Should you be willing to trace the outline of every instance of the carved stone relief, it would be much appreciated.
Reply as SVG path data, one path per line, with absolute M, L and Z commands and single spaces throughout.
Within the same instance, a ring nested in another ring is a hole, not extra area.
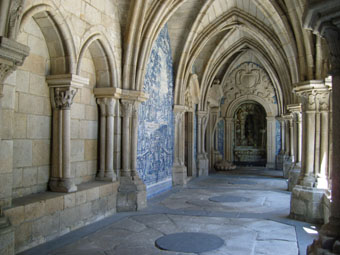
M 255 95 L 260 97 L 266 100 L 270 104 L 276 104 L 276 100 L 274 88 L 272 83 L 268 75 L 261 67 L 254 63 L 250 62 L 245 62 L 239 66 L 230 73 L 229 77 L 224 85 L 223 90 L 224 97 L 225 97 L 227 102 L 231 102 L 242 95 Z

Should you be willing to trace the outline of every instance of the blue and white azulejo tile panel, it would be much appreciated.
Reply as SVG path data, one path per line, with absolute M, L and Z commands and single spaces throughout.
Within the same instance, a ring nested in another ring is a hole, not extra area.
M 172 169 L 174 153 L 174 131 L 173 108 L 173 71 L 171 50 L 167 24 L 161 31 L 153 45 L 146 72 L 143 91 L 149 95 L 149 99 L 141 104 L 139 111 L 138 144 L 137 149 L 137 170 L 147 187 L 147 196 L 150 197 L 156 194 L 171 188 L 172 182 Z

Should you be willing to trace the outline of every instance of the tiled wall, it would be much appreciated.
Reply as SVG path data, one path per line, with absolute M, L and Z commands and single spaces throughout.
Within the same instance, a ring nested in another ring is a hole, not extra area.
M 275 155 L 278 155 L 281 149 L 281 137 L 280 126 L 280 122 L 276 120 L 276 146 Z
M 141 178 L 147 186 L 148 197 L 160 192 L 170 187 L 171 182 L 174 146 L 174 135 L 173 104 L 173 72 L 170 41 L 166 25 L 161 31 L 159 36 L 154 43 L 150 57 L 145 78 L 144 87 L 143 91 L 149 94 L 149 99 L 145 102 L 141 104 L 139 111 L 139 118 L 137 158 L 137 169 Z

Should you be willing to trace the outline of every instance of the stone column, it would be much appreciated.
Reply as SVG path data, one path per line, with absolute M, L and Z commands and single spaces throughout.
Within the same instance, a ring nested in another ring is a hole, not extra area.
M 70 163 L 70 139 L 71 141 L 70 132 L 70 123 L 71 121 L 70 116 L 71 106 L 78 89 L 88 84 L 89 80 L 73 74 L 66 74 L 64 75 L 52 75 L 47 77 L 46 80 L 50 88 L 51 96 L 51 102 L 53 111 L 52 146 L 52 165 L 49 186 L 52 191 L 59 192 L 73 192 L 78 189 L 74 183 L 74 178 L 71 174 Z
M 225 159 L 228 163 L 232 164 L 233 160 L 233 143 L 234 125 L 234 119 L 232 118 L 226 118 L 225 123 L 225 138 L 226 142 L 225 151 Z
M 276 120 L 278 120 L 280 124 L 280 130 L 281 142 L 281 146 L 279 154 L 277 156 L 277 161 L 276 166 L 277 164 L 277 169 L 282 170 L 283 170 L 283 163 L 285 151 L 285 125 L 284 118 L 282 117 L 276 117 Z
M 205 151 L 205 143 L 204 143 L 207 124 L 208 116 L 207 112 L 203 111 L 197 111 L 197 121 L 198 129 L 197 127 L 198 132 L 197 137 L 197 149 L 198 147 L 197 156 L 197 170 L 198 168 L 197 175 L 200 176 L 207 176 L 209 171 L 208 166 L 209 161 L 208 160 L 207 155 Z
M 185 165 L 184 160 L 185 135 L 184 122 L 185 106 L 179 105 L 175 105 L 174 107 L 175 137 L 174 149 L 174 153 L 173 174 L 172 172 L 173 180 L 173 185 L 185 185 L 187 182 L 187 169 Z
M 114 117 L 115 103 L 115 99 L 110 97 L 106 98 L 98 98 L 97 102 L 100 107 L 100 136 L 99 134 L 100 140 L 100 162 L 99 171 L 97 174 L 97 179 L 99 180 L 112 181 L 116 181 L 117 177 L 113 169 L 114 141 Z
M 298 184 L 293 188 L 291 202 L 291 216 L 294 218 L 311 222 L 319 223 L 323 222 L 323 211 L 322 207 L 323 197 L 326 189 L 318 187 L 317 181 L 318 175 L 320 178 L 320 182 L 325 182 L 328 178 L 323 178 L 320 172 L 320 150 L 328 155 L 328 153 L 323 150 L 328 150 L 328 136 L 323 136 L 324 141 L 321 140 L 323 132 L 328 132 L 328 125 L 322 125 L 319 117 L 321 108 L 324 108 L 325 100 L 320 98 L 328 98 L 330 87 L 323 81 L 308 81 L 295 86 L 294 91 L 302 100 L 302 114 L 303 136 L 302 159 L 301 173 L 298 180 Z M 321 149 L 320 144 L 325 143 Z M 328 105 L 329 101 L 326 100 Z
M 120 110 L 121 108 L 122 126 L 122 167 L 120 175 L 120 184 L 118 189 L 117 202 L 117 211 L 119 212 L 140 210 L 146 207 L 146 186 L 140 178 L 137 171 L 137 149 L 138 115 L 138 107 L 140 102 L 147 100 L 147 95 L 141 92 L 122 90 L 120 95 L 121 99 Z
M 300 177 L 301 167 L 301 160 L 302 138 L 302 131 L 301 110 L 301 105 L 299 104 L 296 104 L 292 105 L 288 105 L 287 107 L 288 111 L 292 114 L 293 118 L 293 141 L 292 141 L 294 148 L 293 147 L 294 153 L 294 160 L 288 175 L 288 189 L 290 192 L 294 188 L 298 181 L 299 175 Z
M 330 96 L 331 84 L 327 85 L 330 89 L 323 93 L 317 94 L 317 99 L 319 114 L 319 137 L 318 135 L 319 140 L 318 145 L 319 145 L 318 156 L 318 161 L 315 163 L 318 163 L 318 168 L 316 172 L 316 182 L 315 186 L 320 189 L 328 189 L 329 187 L 328 180 L 329 158 L 329 116 Z
M 288 178 L 289 176 L 289 172 L 293 162 L 292 163 L 293 147 L 293 118 L 291 114 L 287 114 L 283 116 L 283 117 L 285 124 L 285 129 L 286 133 L 285 134 L 285 153 L 283 161 L 283 174 L 285 178 Z
M 13 139 L 9 131 L 9 136 L 4 137 L 3 131 L 2 115 L 3 108 L 2 101 L 4 84 L 9 75 L 15 71 L 17 67 L 22 65 L 26 57 L 29 53 L 29 49 L 27 46 L 20 44 L 13 40 L 4 37 L 7 13 L 10 1 L 6 0 L 7 1 L 1 1 L 0 6 L 1 15 L 0 19 L 1 23 L 0 34 L 0 254 L 9 255 L 14 254 L 14 231 L 9 221 L 3 214 L 3 210 L 12 205 L 12 187 L 13 169 L 12 165 L 13 159 Z M 7 119 L 5 120 L 9 122 L 13 120 Z M 14 108 L 9 111 L 13 112 Z M 14 102 L 14 95 L 12 99 Z
M 267 119 L 267 162 L 266 167 L 272 169 L 276 168 L 275 167 L 275 155 L 276 141 L 275 136 L 276 132 L 276 128 L 275 117 L 268 116 L 266 119 Z

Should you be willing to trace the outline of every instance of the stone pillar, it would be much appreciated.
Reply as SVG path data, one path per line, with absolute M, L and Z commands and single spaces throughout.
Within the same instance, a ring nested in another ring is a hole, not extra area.
M 226 118 L 225 123 L 225 138 L 226 142 L 225 151 L 225 159 L 228 163 L 232 164 L 233 160 L 233 143 L 234 125 L 234 119 L 232 118 Z
M 322 226 L 319 232 L 319 236 L 308 249 L 307 253 L 310 255 L 333 254 L 340 254 L 340 170 L 338 162 L 339 162 L 340 148 L 340 133 L 339 129 L 340 121 L 340 101 L 338 100 L 340 96 L 340 24 L 332 22 L 340 19 L 340 14 L 338 10 L 340 7 L 340 2 L 326 0 L 314 4 L 310 4 L 305 14 L 304 23 L 305 28 L 312 30 L 326 39 L 329 47 L 332 72 L 332 96 L 334 100 L 329 100 L 332 104 L 332 118 L 330 118 L 332 125 L 332 141 L 333 148 L 331 149 L 332 153 L 332 165 L 331 178 L 332 182 L 331 189 L 331 215 L 328 223 Z
M 52 191 L 59 192 L 73 192 L 78 189 L 74 183 L 74 178 L 71 174 L 70 161 L 71 161 L 70 154 L 71 147 L 70 143 L 71 139 L 70 134 L 70 126 L 71 118 L 70 116 L 71 106 L 78 89 L 88 84 L 89 80 L 73 74 L 67 74 L 63 75 L 52 75 L 47 77 L 46 80 L 50 89 L 51 97 L 51 101 L 53 112 L 52 145 L 52 162 L 51 173 L 49 182 L 49 186 Z
M 12 171 L 13 169 L 12 165 L 13 159 L 13 143 L 12 136 L 3 136 L 3 131 L 2 114 L 3 108 L 2 101 L 4 85 L 6 78 L 15 71 L 17 67 L 22 65 L 26 57 L 29 53 L 29 49 L 27 46 L 20 44 L 13 40 L 4 37 L 7 11 L 9 6 L 10 1 L 6 0 L 7 1 L 1 1 L 0 6 L 1 15 L 0 20 L 2 25 L 0 29 L 1 30 L 0 35 L 0 254 L 10 255 L 14 254 L 14 234 L 12 226 L 8 220 L 3 214 L 3 209 L 10 206 L 12 202 L 12 180 L 13 176 Z M 10 122 L 11 120 L 7 119 L 6 121 Z M 13 112 L 14 108 L 9 111 Z
M 330 88 L 328 84 L 323 81 L 308 81 L 295 86 L 294 91 L 297 95 L 301 97 L 303 102 L 302 107 L 303 143 L 301 172 L 298 180 L 298 184 L 293 188 L 291 200 L 291 217 L 301 220 L 318 223 L 323 222 L 323 214 L 322 203 L 326 187 L 318 186 L 317 179 L 319 176 L 321 184 L 327 181 L 327 177 L 323 177 L 320 171 L 320 151 L 323 157 L 325 153 L 328 160 L 328 136 L 322 135 L 323 132 L 328 132 L 328 124 L 324 123 L 322 124 L 321 120 L 325 121 L 324 117 L 320 118 L 320 113 L 322 117 L 324 111 L 328 111 L 329 103 L 329 98 Z M 326 174 L 327 170 L 325 168 L 324 173 Z
M 207 137 L 207 146 L 209 162 L 209 168 L 212 169 L 214 168 L 215 160 L 216 156 L 219 155 L 218 151 L 215 150 L 215 129 L 217 126 L 220 111 L 219 107 L 212 107 L 210 111 L 210 114 L 208 122 Z
M 280 124 L 280 128 L 281 142 L 281 146 L 279 154 L 277 156 L 277 160 L 276 158 L 277 164 L 276 162 L 277 168 L 277 169 L 282 170 L 283 170 L 283 164 L 285 152 L 285 122 L 283 117 L 277 117 L 276 120 L 278 120 Z
M 293 118 L 291 114 L 287 114 L 283 116 L 283 117 L 285 124 L 285 132 L 286 130 L 285 137 L 285 148 L 286 148 L 283 160 L 283 172 L 284 178 L 288 178 L 289 176 L 289 172 L 293 163 L 292 161 L 293 151 Z
M 98 98 L 97 102 L 100 108 L 100 136 L 99 134 L 100 140 L 100 159 L 99 170 L 97 174 L 97 179 L 99 180 L 112 181 L 116 181 L 117 177 L 115 171 L 113 170 L 114 156 L 114 121 L 115 99 L 111 98 Z
M 266 119 L 267 119 L 267 162 L 266 167 L 272 169 L 276 168 L 275 167 L 275 155 L 276 141 L 275 136 L 276 132 L 276 128 L 275 117 L 268 116 Z
M 205 136 L 208 118 L 208 116 L 207 112 L 203 111 L 197 111 L 197 121 L 198 129 L 197 127 L 198 132 L 197 137 L 197 175 L 200 176 L 207 176 L 209 171 L 209 161 L 207 157 L 207 153 L 205 151 Z
M 122 90 L 120 95 L 121 101 L 120 107 L 121 111 L 122 123 L 122 167 L 120 175 L 120 184 L 118 189 L 117 202 L 117 211 L 119 212 L 140 210 L 146 207 L 146 187 L 145 185 L 138 175 L 136 162 L 137 158 L 138 109 L 140 103 L 148 99 L 147 95 L 141 92 Z
M 174 159 L 172 176 L 173 178 L 173 185 L 185 185 L 187 182 L 187 169 L 184 162 L 184 158 L 185 154 L 184 155 L 185 139 L 185 127 L 184 129 L 185 121 L 184 117 L 185 111 L 185 106 L 179 105 L 175 105 L 174 108 L 175 135 L 174 152 Z
M 301 167 L 301 160 L 302 138 L 302 131 L 301 110 L 301 104 L 296 104 L 292 105 L 288 105 L 287 107 L 288 111 L 292 114 L 293 118 L 293 132 L 292 130 L 293 138 L 293 142 L 292 140 L 293 146 L 294 156 L 291 168 L 289 171 L 288 178 L 288 189 L 290 192 L 294 188 L 298 181 L 299 175 L 300 177 Z

